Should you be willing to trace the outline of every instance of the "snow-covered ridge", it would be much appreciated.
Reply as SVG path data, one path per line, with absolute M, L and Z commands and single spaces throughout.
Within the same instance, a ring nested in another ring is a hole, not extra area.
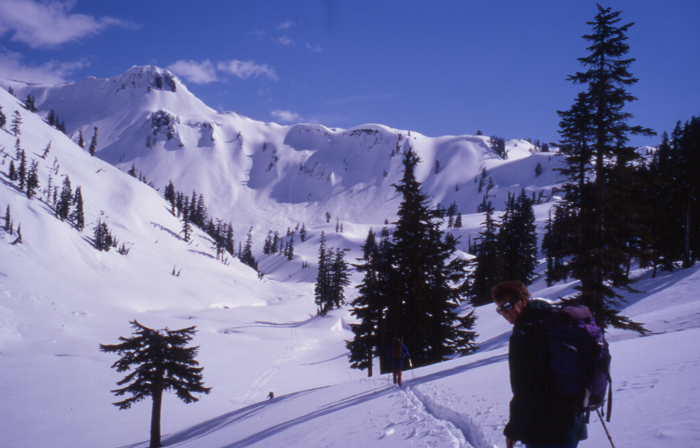
M 417 174 L 435 205 L 448 206 L 454 202 L 462 212 L 473 213 L 484 194 L 478 191 L 476 180 L 483 170 L 501 163 L 491 155 L 489 138 L 480 136 L 465 136 L 429 138 L 413 132 L 370 123 L 343 130 L 308 124 L 282 126 L 255 121 L 237 114 L 216 112 L 194 97 L 178 79 L 164 68 L 133 67 L 123 74 L 104 80 L 89 78 L 74 84 L 56 86 L 14 85 L 17 96 L 34 95 L 41 115 L 53 109 L 66 123 L 69 137 L 76 143 L 80 132 L 88 139 L 98 127 L 98 157 L 126 171 L 134 167 L 159 189 L 172 180 L 178 191 L 203 193 L 211 215 L 234 222 L 237 232 L 245 232 L 253 225 L 265 232 L 273 223 L 267 218 L 291 207 L 295 211 L 289 216 L 296 223 L 321 222 L 326 212 L 346 223 L 363 216 L 369 222 L 392 221 L 398 204 L 392 185 L 400 178 L 401 164 L 399 155 L 410 145 L 422 159 Z M 493 202 L 504 202 L 507 191 L 516 192 L 526 187 L 550 197 L 557 180 L 551 174 L 552 160 L 540 158 L 530 169 L 540 162 L 549 173 L 534 184 L 521 184 L 494 177 Z M 513 159 L 531 155 L 536 149 L 526 141 L 513 141 L 508 144 Z

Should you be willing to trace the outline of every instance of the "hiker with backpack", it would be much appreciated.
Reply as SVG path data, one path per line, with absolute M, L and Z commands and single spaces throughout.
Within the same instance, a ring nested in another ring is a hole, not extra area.
M 587 307 L 555 308 L 546 301 L 531 298 L 526 286 L 521 281 L 506 281 L 492 288 L 491 295 L 498 312 L 514 327 L 509 340 L 509 356 L 510 380 L 513 397 L 510 403 L 510 418 L 504 430 L 507 448 L 512 448 L 517 441 L 521 441 L 527 447 L 576 448 L 580 440 L 587 439 L 587 418 L 586 411 L 590 411 L 590 391 L 594 391 L 593 400 L 602 404 L 609 378 L 609 363 L 610 359 L 602 333 L 593 320 Z M 603 378 L 601 398 L 599 381 Z
M 389 362 L 392 369 L 393 377 L 393 383 L 402 386 L 402 374 L 403 360 L 404 356 L 410 358 L 409 352 L 406 347 L 399 338 L 394 338 L 389 348 L 388 355 Z

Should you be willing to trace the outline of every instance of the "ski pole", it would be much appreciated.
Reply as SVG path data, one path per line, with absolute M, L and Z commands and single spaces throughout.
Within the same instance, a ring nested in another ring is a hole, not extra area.
M 409 359 L 409 365 L 411 369 L 412 375 L 412 377 L 415 381 L 415 374 L 413 368 L 412 362 L 409 356 L 408 361 Z
M 596 409 L 596 411 L 600 420 L 602 425 L 603 425 L 605 432 L 611 444 L 612 448 L 615 448 L 615 446 L 602 417 L 599 409 Z

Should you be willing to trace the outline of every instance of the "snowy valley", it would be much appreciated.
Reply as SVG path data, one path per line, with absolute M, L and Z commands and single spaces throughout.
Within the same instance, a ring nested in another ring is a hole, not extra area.
M 162 421 L 164 445 L 188 447 L 339 447 L 422 446 L 491 448 L 505 446 L 502 431 L 508 416 L 509 389 L 507 355 L 510 326 L 490 305 L 477 308 L 478 353 L 404 373 L 405 387 L 398 390 L 386 377 L 350 369 L 345 342 L 353 336 L 347 324 L 354 322 L 347 306 L 319 318 L 313 298 L 320 236 L 324 231 L 330 247 L 349 249 L 346 259 L 355 262 L 368 231 L 392 226 L 401 199 L 392 185 L 401 178 L 401 153 L 411 146 L 421 158 L 417 175 L 434 206 L 457 206 L 463 225 L 447 230 L 459 239 L 462 252 L 479 232 L 484 215 L 475 211 L 486 190 L 500 211 L 509 193 L 525 192 L 537 198 L 536 215 L 540 231 L 563 181 L 554 170 L 562 163 L 557 153 L 542 153 L 526 140 L 507 141 L 507 161 L 495 155 L 486 136 L 429 137 L 372 123 L 349 129 L 330 129 L 318 124 L 280 125 L 255 121 L 232 112 L 218 112 L 199 101 L 175 75 L 153 66 L 134 67 L 121 76 L 48 86 L 1 80 L 0 104 L 9 122 L 0 133 L 1 211 L 10 210 L 14 233 L 1 231 L 0 306 L 0 445 L 4 447 L 148 447 L 150 400 L 119 412 L 112 392 L 123 375 L 110 368 L 117 357 L 99 352 L 97 344 L 110 344 L 131 333 L 131 319 L 150 327 L 176 329 L 195 325 L 205 385 L 213 391 L 189 406 L 170 396 L 165 396 Z M 700 444 L 700 299 L 700 266 L 658 274 L 636 269 L 638 294 L 628 294 L 623 314 L 646 324 L 649 335 L 610 330 L 615 400 L 610 431 L 616 447 L 692 447 Z M 182 224 L 162 195 L 170 181 L 180 193 L 202 195 L 209 216 L 232 225 L 237 249 L 250 230 L 261 275 L 232 256 L 218 260 L 211 237 L 195 227 L 189 242 L 182 237 Z M 53 190 L 67 179 L 83 193 L 85 229 L 81 232 L 56 217 L 51 205 Z M 31 200 L 7 176 L 18 142 L 36 168 L 41 185 Z M 309 231 L 305 242 L 296 241 L 292 259 L 261 252 L 266 235 L 299 227 Z M 540 276 L 530 288 L 534 296 L 555 300 L 574 292 L 575 283 L 546 284 Z M 96 250 L 92 241 L 95 225 L 105 222 L 126 253 Z M 583 448 L 610 445 L 596 415 Z M 66 134 L 45 123 L 53 109 L 66 124 Z M 97 150 L 95 158 L 77 144 L 81 136 L 87 143 L 96 132 Z M 361 278 L 355 271 L 345 296 L 352 301 Z M 24 109 L 20 101 L 30 94 L 36 98 L 37 114 Z M 8 125 L 16 110 L 21 116 L 20 134 L 15 136 Z M 22 242 L 14 245 L 20 225 Z

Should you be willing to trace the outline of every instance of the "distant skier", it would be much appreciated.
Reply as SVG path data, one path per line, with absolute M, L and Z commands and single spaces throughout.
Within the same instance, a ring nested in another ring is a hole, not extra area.
M 274 393 L 271 391 L 270 391 L 267 397 L 268 399 L 272 400 L 274 397 Z
M 391 366 L 393 374 L 393 383 L 402 386 L 402 381 L 401 379 L 402 375 L 403 357 L 405 356 L 410 358 L 409 352 L 404 344 L 398 338 L 394 338 L 388 352 L 389 362 Z

